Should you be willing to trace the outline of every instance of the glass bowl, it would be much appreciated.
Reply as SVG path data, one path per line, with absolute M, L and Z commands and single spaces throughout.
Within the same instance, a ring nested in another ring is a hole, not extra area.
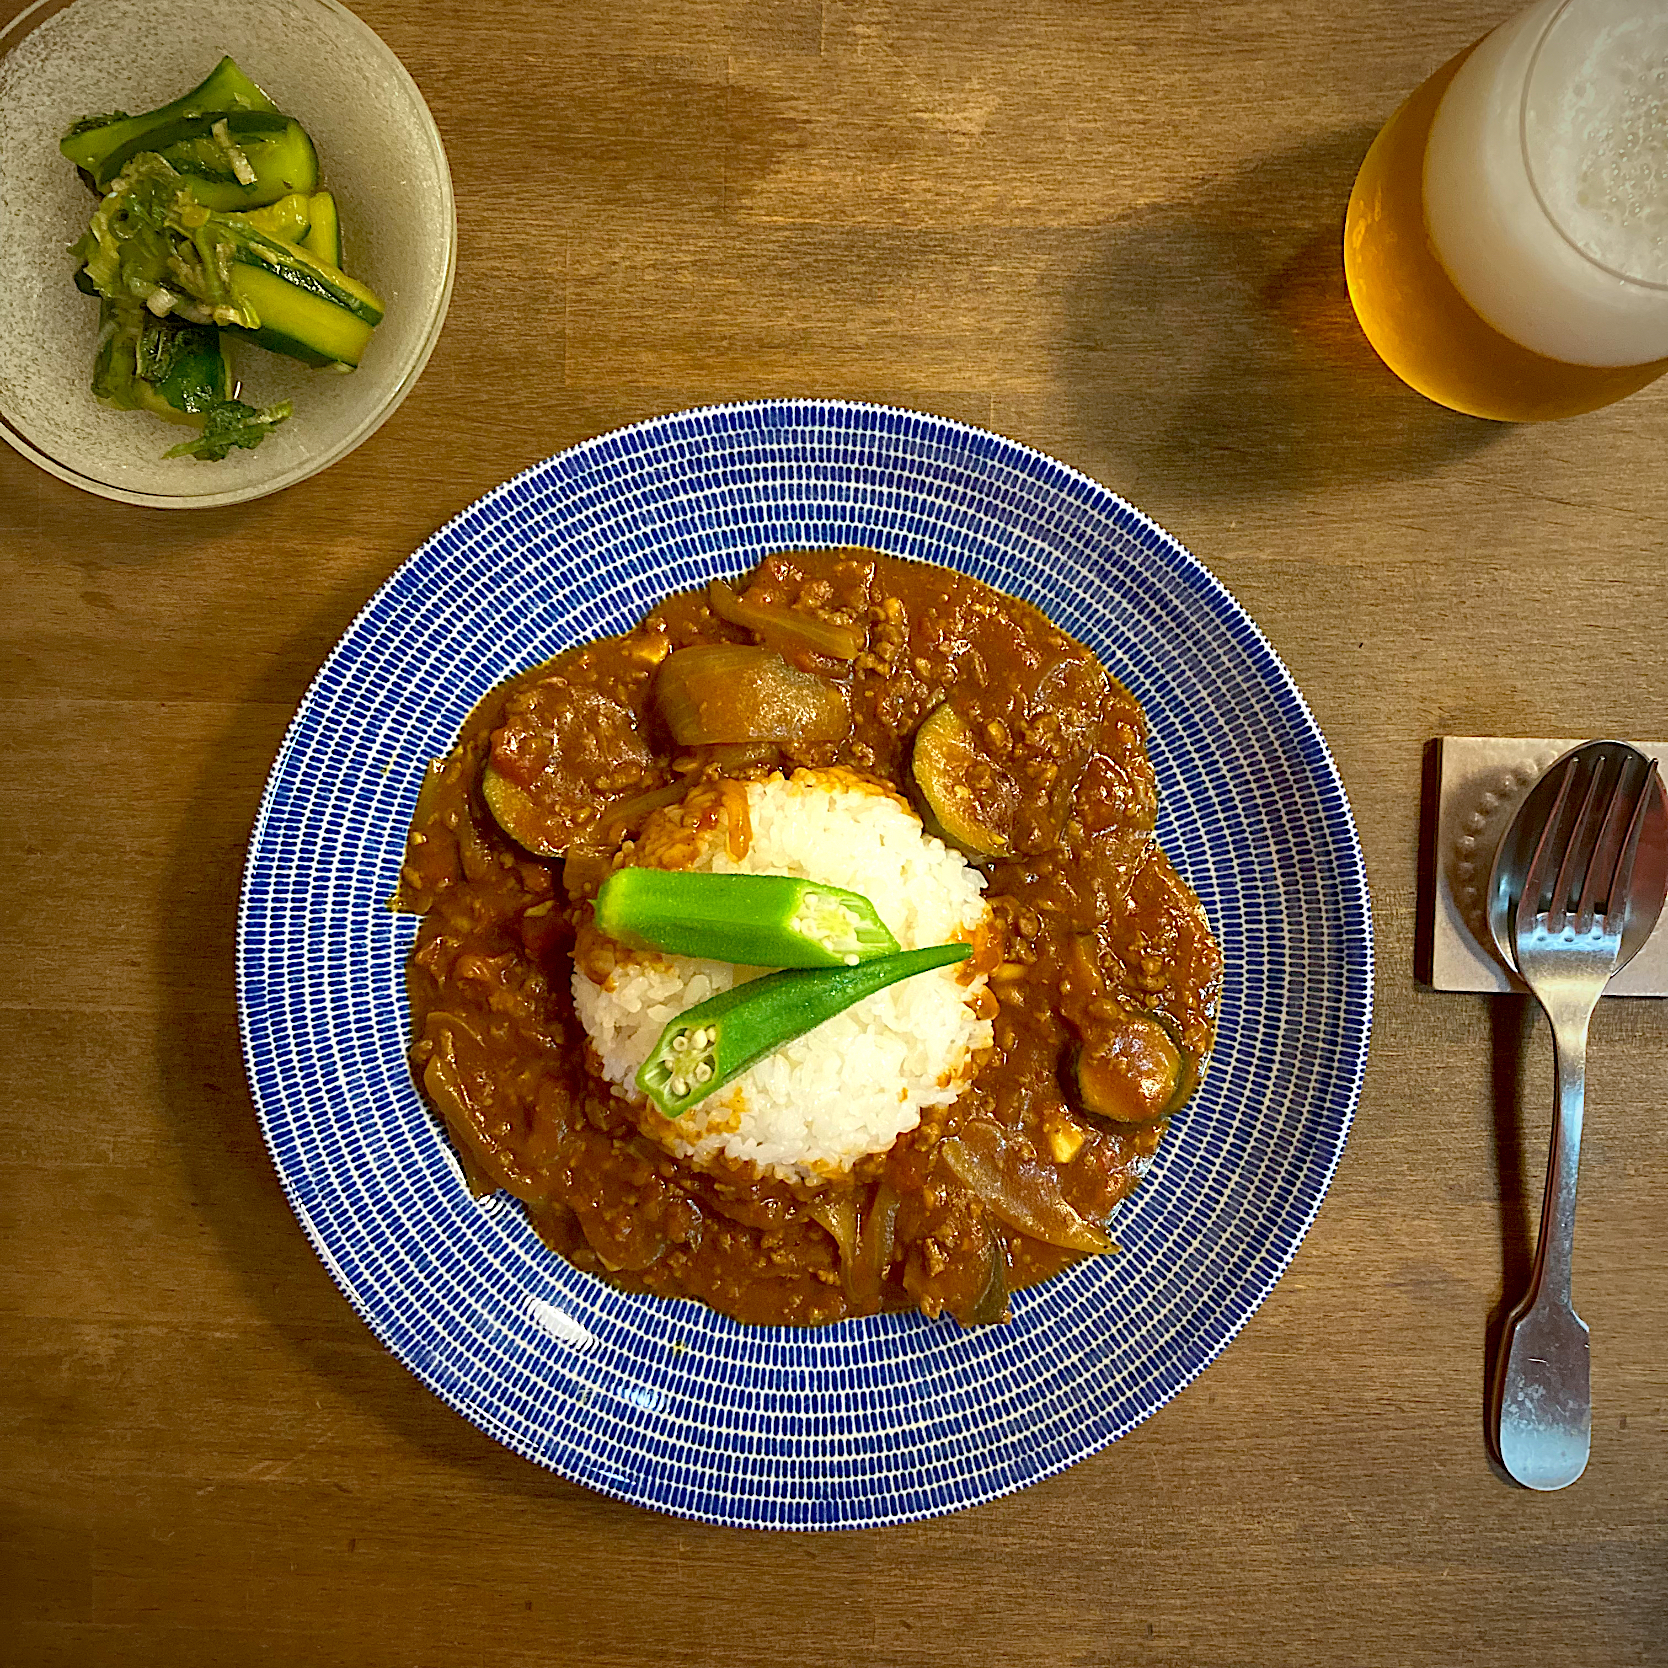
M 126 502 L 167 509 L 240 503 L 294 485 L 346 456 L 385 421 L 420 376 L 440 333 L 455 277 L 457 237 L 450 173 L 440 136 L 418 86 L 372 29 L 334 0 L 39 0 L 0 31 L 0 437 L 41 467 L 86 491 Z M 241 343 L 227 348 L 231 368 L 250 404 L 292 399 L 295 414 L 257 448 L 210 463 L 161 456 L 183 433 L 145 414 L 110 410 L 95 399 L 89 385 L 98 321 L 98 304 L 75 289 L 68 247 L 85 228 L 95 201 L 56 147 L 63 130 L 87 112 L 151 109 L 194 86 L 228 54 L 316 141 L 322 185 L 338 198 L 348 270 L 375 288 L 388 309 L 357 370 L 347 376 L 316 370 Z

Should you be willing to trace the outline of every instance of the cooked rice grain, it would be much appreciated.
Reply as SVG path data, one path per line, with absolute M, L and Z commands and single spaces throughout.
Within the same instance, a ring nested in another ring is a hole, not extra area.
M 720 1154 L 783 1177 L 811 1180 L 834 1176 L 865 1154 L 883 1151 L 920 1121 L 922 1110 L 956 1100 L 992 1041 L 990 1022 L 976 1016 L 987 981 L 983 972 L 964 984 L 965 964 L 915 976 L 874 994 L 762 1061 L 674 1122 L 647 1110 L 644 1127 L 674 1152 L 701 1161 Z M 989 919 L 981 875 L 961 855 L 925 833 L 919 819 L 892 794 L 846 771 L 807 771 L 746 785 L 751 842 L 739 862 L 730 856 L 724 823 L 706 833 L 692 867 L 712 871 L 786 874 L 848 888 L 866 895 L 904 949 L 968 938 Z M 576 967 L 573 982 L 576 1007 L 611 1083 L 638 1107 L 646 1105 L 633 1079 L 666 1025 L 681 1012 L 761 971 L 654 952 L 622 952 L 614 971 L 600 987 Z

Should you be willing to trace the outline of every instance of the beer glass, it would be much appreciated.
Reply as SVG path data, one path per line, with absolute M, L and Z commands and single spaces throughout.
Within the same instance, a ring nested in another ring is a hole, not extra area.
M 1345 230 L 1345 267 L 1352 303 L 1371 345 L 1398 376 L 1425 396 L 1459 411 L 1507 422 L 1556 418 L 1591 410 L 1629 394 L 1668 370 L 1668 0 L 1537 0 L 1437 70 L 1398 110 L 1369 149 L 1351 195 Z

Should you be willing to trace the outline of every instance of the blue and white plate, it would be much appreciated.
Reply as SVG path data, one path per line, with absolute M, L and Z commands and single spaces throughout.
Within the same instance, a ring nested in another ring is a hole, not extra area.
M 1314 1217 L 1343 1148 L 1358 1094 L 1371 1024 L 1371 924 L 1363 864 L 1348 805 L 1323 738 L 1283 665 L 1232 596 L 1166 532 L 1093 480 L 1012 441 L 932 416 L 841 402 L 777 401 L 677 413 L 590 441 L 534 467 L 474 504 L 399 568 L 336 646 L 300 707 L 269 780 L 247 863 L 240 920 L 239 985 L 247 1070 L 274 1161 L 300 1223 L 345 1293 L 376 1333 L 436 1394 L 517 1453 L 606 1494 L 721 1524 L 807 1529 L 885 1525 L 965 1508 L 1046 1478 L 1126 1434 L 1189 1384 L 1237 1333 L 1280 1277 Z M 1152 1173 L 1115 1221 L 1123 1255 L 1086 1262 L 1014 1299 L 1012 1323 L 972 1332 L 917 1316 L 872 1317 L 816 1330 L 745 1328 L 695 1305 L 619 1294 L 542 1248 L 512 1200 L 472 1201 L 447 1144 L 407 1073 L 403 967 L 417 922 L 387 911 L 424 765 L 447 750 L 474 701 L 507 676 L 572 644 L 627 628 L 655 601 L 788 547 L 860 544 L 951 566 L 1032 602 L 1097 652 L 1145 705 L 1161 793 L 1161 841 L 1202 898 L 1226 956 L 1217 1048 L 1200 1094 L 1171 1127 Z

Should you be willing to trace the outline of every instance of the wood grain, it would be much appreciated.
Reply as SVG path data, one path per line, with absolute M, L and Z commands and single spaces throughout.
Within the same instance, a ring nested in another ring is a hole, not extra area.
M 446 137 L 458 197 L 461 262 L 450 322 L 422 383 L 375 439 L 321 477 L 242 509 L 175 516 L 99 503 L 0 451 L 0 1234 L 1 1662 L 23 1664 L 824 1664 L 1197 1668 L 1668 1663 L 1668 1013 L 1660 1002 L 1606 1003 L 1595 1025 L 1576 1290 L 1594 1339 L 1595 1440 L 1589 1474 L 1564 1495 L 1531 1497 L 1491 1470 L 1482 1434 L 1484 1338 L 1527 1271 L 1551 1095 L 1545 1022 L 1517 1001 L 1431 994 L 1412 979 L 1421 748 L 1433 734 L 1668 734 L 1668 382 L 1588 418 L 1521 430 L 1464 419 L 1421 402 L 1381 369 L 1350 319 L 1337 248 L 1345 197 L 1370 136 L 1417 80 L 1501 15 L 1477 0 L 1227 1 L 946 0 L 363 0 L 358 9 L 412 69 Z M 1293 669 L 1335 750 L 1359 822 L 1378 918 L 1377 1024 L 1365 1095 L 1338 1181 L 1296 1263 L 1245 1333 L 1195 1387 L 1114 1449 L 1016 1497 L 917 1527 L 806 1538 L 720 1531 L 631 1509 L 544 1475 L 459 1420 L 383 1352 L 337 1293 L 286 1209 L 253 1121 L 237 1047 L 231 951 L 242 848 L 282 729 L 321 657 L 392 566 L 476 495 L 546 454 L 613 425 L 705 400 L 779 394 L 859 395 L 987 424 L 1084 469 L 1155 514 L 1230 585 Z

